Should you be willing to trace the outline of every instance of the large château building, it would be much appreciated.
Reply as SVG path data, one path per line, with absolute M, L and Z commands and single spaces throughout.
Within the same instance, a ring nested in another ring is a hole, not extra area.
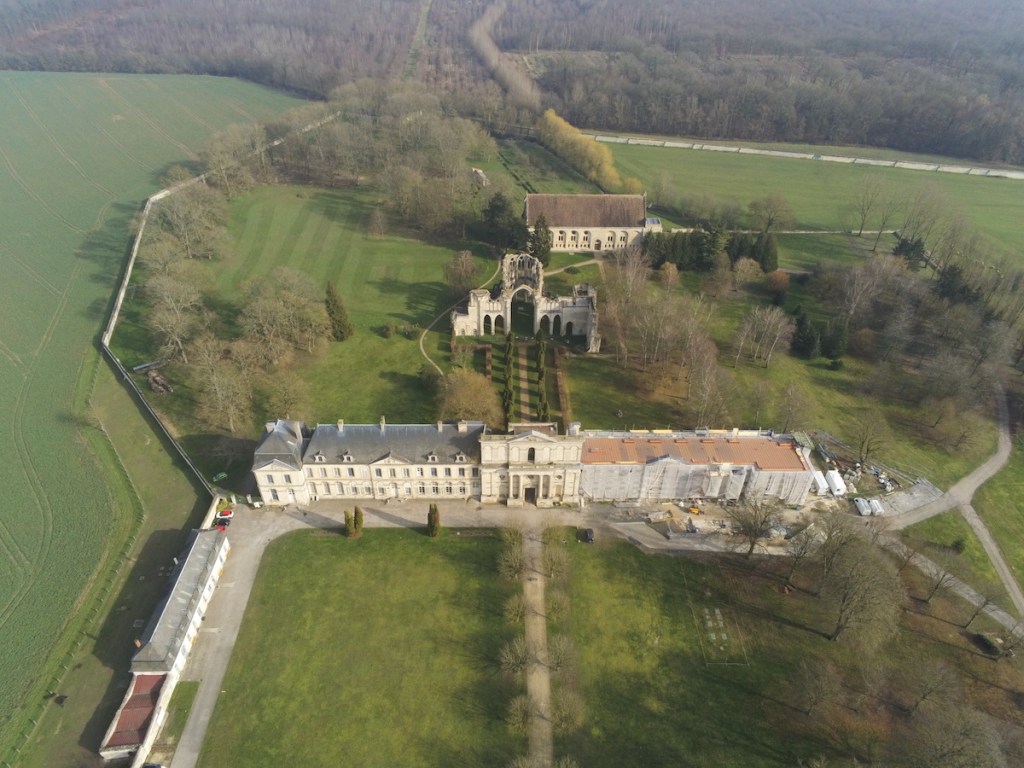
M 279 420 L 267 424 L 255 453 L 253 471 L 263 502 L 272 505 L 305 504 L 321 499 L 386 500 L 476 499 L 484 503 L 545 507 L 615 501 L 656 501 L 699 498 L 714 500 L 776 500 L 789 505 L 802 504 L 814 477 L 807 448 L 791 436 L 749 430 L 645 431 L 586 431 L 574 422 L 563 435 L 551 424 L 512 424 L 508 435 L 491 433 L 481 422 L 391 425 L 382 420 L 375 425 L 336 423 L 309 427 L 300 421 Z

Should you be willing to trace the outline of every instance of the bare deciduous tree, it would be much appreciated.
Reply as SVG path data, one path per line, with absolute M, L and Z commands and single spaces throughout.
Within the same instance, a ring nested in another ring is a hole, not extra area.
M 888 637 L 896 627 L 896 614 L 903 597 L 902 589 L 892 563 L 866 542 L 858 537 L 840 550 L 822 587 L 821 596 L 831 607 L 835 623 L 827 637 L 835 642 L 849 630 L 856 630 L 864 641 L 879 642 Z
M 742 501 L 737 504 L 726 509 L 726 513 L 733 523 L 734 527 L 744 541 L 747 548 L 744 556 L 749 558 L 766 537 L 773 527 L 777 525 L 780 519 L 778 505 L 763 502 L 751 501 Z
M 764 234 L 790 227 L 794 224 L 795 218 L 792 208 L 782 196 L 774 194 L 750 202 L 748 209 L 755 227 Z

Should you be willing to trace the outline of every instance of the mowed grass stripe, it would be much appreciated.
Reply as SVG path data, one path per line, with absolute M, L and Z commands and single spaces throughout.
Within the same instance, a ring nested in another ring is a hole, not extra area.
M 373 531 L 356 541 L 299 532 L 271 544 L 263 560 L 205 744 L 199 766 L 357 765 L 367 768 L 378 766 L 499 765 L 526 747 L 521 737 L 511 736 L 501 717 L 510 695 L 497 669 L 497 653 L 510 632 L 501 620 L 501 606 L 513 587 L 498 581 L 496 562 L 500 546 L 498 538 L 429 539 L 417 530 Z
M 307 227 L 296 241 L 296 246 L 304 256 L 298 262 L 298 268 L 321 281 L 327 270 L 326 258 L 328 238 L 336 240 L 338 236 L 338 228 L 333 226 L 326 216 L 318 212 L 313 215 L 312 226 Z
M 272 256 L 275 263 L 280 264 L 291 263 L 301 270 L 302 257 L 296 258 L 297 254 L 305 252 L 303 246 L 308 247 L 308 243 L 302 243 L 303 239 L 308 237 L 307 225 L 312 216 L 312 212 L 307 204 L 290 210 L 291 216 L 287 228 L 279 228 L 274 231 L 278 237 L 272 248 L 265 251 L 266 255 Z

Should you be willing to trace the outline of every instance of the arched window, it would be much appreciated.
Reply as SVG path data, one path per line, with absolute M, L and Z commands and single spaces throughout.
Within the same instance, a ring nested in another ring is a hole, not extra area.
M 536 461 L 536 449 L 532 447 L 528 449 L 528 462 L 535 463 Z

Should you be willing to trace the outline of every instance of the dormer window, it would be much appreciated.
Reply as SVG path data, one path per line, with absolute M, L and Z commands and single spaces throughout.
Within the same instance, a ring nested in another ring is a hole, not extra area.
M 427 457 L 428 463 L 437 463 L 438 459 L 438 457 L 436 453 L 430 453 Z
M 353 458 L 351 454 L 347 452 L 342 455 L 342 459 L 343 463 L 351 463 L 353 462 Z
M 320 451 L 314 455 L 314 459 L 315 463 L 325 463 L 326 458 Z
M 456 463 L 465 463 L 466 461 L 466 455 L 460 452 L 460 453 L 456 454 L 455 459 Z

